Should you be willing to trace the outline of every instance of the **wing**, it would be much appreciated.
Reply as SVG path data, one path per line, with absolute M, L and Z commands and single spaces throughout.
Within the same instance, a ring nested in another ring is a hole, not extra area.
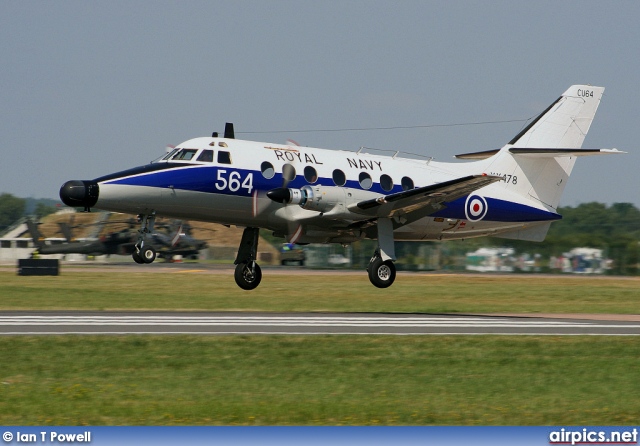
M 424 207 L 437 205 L 444 202 L 449 202 L 464 196 L 478 189 L 498 181 L 503 177 L 484 175 L 472 175 L 448 181 L 388 195 L 373 199 L 362 201 L 348 207 L 351 212 L 377 217 L 391 217 L 400 213 L 409 213 Z

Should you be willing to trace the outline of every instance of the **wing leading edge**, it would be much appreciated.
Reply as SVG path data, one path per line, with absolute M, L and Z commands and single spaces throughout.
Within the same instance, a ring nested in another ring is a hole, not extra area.
M 400 213 L 409 213 L 427 206 L 437 205 L 444 202 L 450 202 L 466 195 L 476 190 L 503 179 L 502 177 L 483 174 L 484 175 L 473 175 L 397 193 L 359 202 L 348 207 L 351 212 L 367 215 L 380 218 L 391 217 Z

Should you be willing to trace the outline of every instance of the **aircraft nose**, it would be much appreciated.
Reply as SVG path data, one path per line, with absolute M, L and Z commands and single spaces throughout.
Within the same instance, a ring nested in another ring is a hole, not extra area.
M 85 211 L 87 211 L 96 204 L 99 196 L 99 187 L 96 181 L 76 180 L 71 180 L 63 184 L 59 193 L 61 200 L 67 205 L 71 207 L 83 207 Z

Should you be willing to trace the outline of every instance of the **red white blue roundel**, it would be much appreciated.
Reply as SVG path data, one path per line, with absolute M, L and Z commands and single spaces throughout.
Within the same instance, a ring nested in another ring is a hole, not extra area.
M 488 206 L 485 198 L 478 195 L 469 195 L 466 200 L 465 205 L 465 213 L 467 220 L 472 221 L 477 221 L 482 220 L 485 216 L 488 210 Z

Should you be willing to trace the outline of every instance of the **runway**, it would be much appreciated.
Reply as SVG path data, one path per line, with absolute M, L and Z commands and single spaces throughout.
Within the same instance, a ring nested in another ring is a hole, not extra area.
M 63 334 L 92 335 L 100 334 L 111 335 L 145 334 L 166 335 L 187 334 L 210 335 L 263 335 L 267 334 L 294 335 L 563 335 L 597 335 L 640 336 L 640 321 L 624 321 L 571 319 L 552 319 L 536 317 L 520 317 L 430 314 L 314 313 L 292 313 L 206 312 L 120 312 L 16 311 L 12 312 L 0 312 L 0 335 L 46 335 Z

